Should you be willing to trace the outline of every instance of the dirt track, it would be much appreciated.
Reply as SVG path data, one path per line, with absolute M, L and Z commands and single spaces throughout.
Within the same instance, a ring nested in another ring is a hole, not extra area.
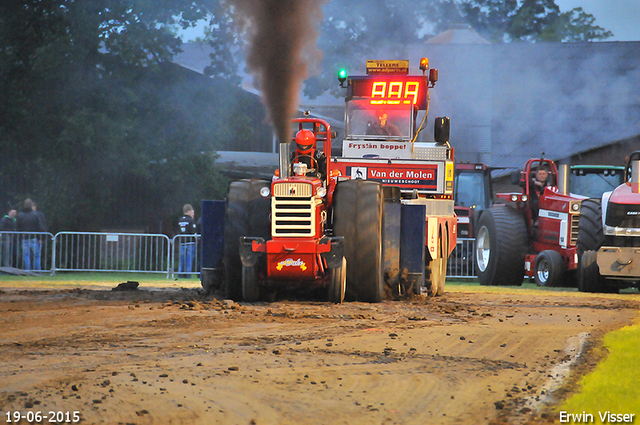
M 134 424 L 436 424 L 543 423 L 555 420 L 548 407 L 562 397 L 554 393 L 578 353 L 583 353 L 577 363 L 583 369 L 593 363 L 588 350 L 604 332 L 630 323 L 637 314 L 637 296 L 602 297 L 550 292 L 546 295 L 502 294 L 450 292 L 437 299 L 418 299 L 377 304 L 351 303 L 335 306 L 320 302 L 290 301 L 245 305 L 203 297 L 198 289 L 164 290 L 148 288 L 130 292 L 114 292 L 106 290 L 18 290 L 5 288 L 0 295 L 0 406 L 3 412 L 52 411 L 79 411 L 84 423 Z

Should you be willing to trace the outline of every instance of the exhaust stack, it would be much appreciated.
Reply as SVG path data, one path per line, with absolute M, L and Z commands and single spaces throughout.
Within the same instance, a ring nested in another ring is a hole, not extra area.
M 280 178 L 284 178 L 290 175 L 290 151 L 291 145 L 287 142 L 279 142 L 279 172 Z
M 558 193 L 565 195 L 569 195 L 570 171 L 570 161 L 561 161 L 558 167 Z
M 631 161 L 631 187 L 633 193 L 640 193 L 640 159 L 636 159 Z

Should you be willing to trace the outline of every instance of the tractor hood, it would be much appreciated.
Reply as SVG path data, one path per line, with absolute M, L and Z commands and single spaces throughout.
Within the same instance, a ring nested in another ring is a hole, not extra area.
M 627 184 L 622 184 L 615 189 L 611 194 L 606 208 L 605 225 L 611 227 L 640 229 L 640 194 L 632 192 L 631 186 Z

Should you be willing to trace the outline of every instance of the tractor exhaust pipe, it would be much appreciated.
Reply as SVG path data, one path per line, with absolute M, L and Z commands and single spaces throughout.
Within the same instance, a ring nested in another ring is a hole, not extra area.
M 640 159 L 636 159 L 631 161 L 631 183 L 632 193 L 640 193 Z
M 570 171 L 570 162 L 565 160 L 564 160 L 559 163 L 558 170 L 558 193 L 565 195 L 569 195 Z
M 290 149 L 291 145 L 287 142 L 279 142 L 279 172 L 280 178 L 287 178 L 290 174 Z

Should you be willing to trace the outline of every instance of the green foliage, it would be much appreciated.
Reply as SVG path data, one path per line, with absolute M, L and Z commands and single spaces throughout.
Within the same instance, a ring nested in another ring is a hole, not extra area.
M 239 137 L 234 132 L 248 121 L 231 93 L 240 89 L 232 68 L 219 69 L 215 77 L 229 77 L 218 87 L 211 81 L 169 64 L 169 60 L 180 50 L 180 39 L 171 31 L 175 23 L 184 28 L 207 16 L 206 1 L 169 0 L 93 1 L 54 0 L 46 1 L 30 0 L 21 2 L 1 2 L 0 8 L 0 165 L 1 203 L 17 203 L 28 196 L 37 199 L 51 230 L 99 230 L 105 227 L 129 227 L 156 230 L 162 215 L 189 202 L 199 205 L 200 199 L 224 196 L 225 181 L 215 169 L 213 151 Z M 218 46 L 219 55 L 224 55 L 228 48 L 221 40 L 213 40 Z M 219 125 L 226 120 L 236 126 Z
M 464 0 L 460 2 L 449 0 L 398 0 L 387 2 L 365 0 L 343 1 L 332 0 L 323 7 L 325 17 L 321 24 L 318 45 L 324 56 L 305 84 L 305 94 L 312 98 L 327 92 L 337 96 L 342 95 L 335 77 L 337 71 L 344 68 L 351 72 L 357 71 L 362 72 L 366 59 L 376 59 L 383 52 L 395 51 L 406 43 L 418 43 L 459 24 L 468 24 L 484 37 L 493 42 L 525 41 L 530 42 L 590 41 L 607 39 L 613 34 L 595 25 L 595 18 L 579 8 L 562 14 L 554 0 Z
M 336 96 L 341 93 L 336 80 L 336 73 L 339 69 L 356 70 L 363 70 L 366 59 L 378 59 L 380 50 L 392 43 L 418 42 L 420 38 L 419 32 L 428 16 L 436 13 L 441 2 L 421 0 L 398 0 L 391 2 L 375 2 L 375 6 L 369 1 L 351 1 L 347 2 L 334 0 L 325 5 L 323 9 L 325 16 L 321 24 L 318 45 L 324 56 L 317 68 L 311 70 L 311 76 L 306 82 L 305 93 L 312 98 L 322 94 L 327 90 Z
M 469 0 L 461 3 L 461 11 L 466 17 L 468 23 L 477 31 L 486 38 L 494 42 L 515 41 L 542 42 L 568 42 L 602 40 L 610 37 L 614 34 L 596 25 L 594 16 L 586 13 L 580 8 L 576 8 L 562 14 L 554 0 L 525 0 L 521 2 L 514 0 L 501 1 L 495 0 Z

